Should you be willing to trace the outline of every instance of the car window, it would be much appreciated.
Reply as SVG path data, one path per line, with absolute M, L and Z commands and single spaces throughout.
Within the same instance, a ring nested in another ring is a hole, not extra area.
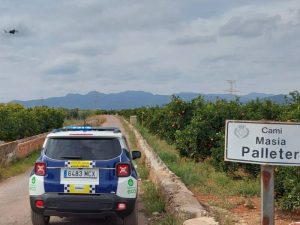
M 89 160 L 106 160 L 114 158 L 121 154 L 122 149 L 118 138 L 48 138 L 45 149 L 45 154 L 49 157 L 53 159 L 68 159 Z

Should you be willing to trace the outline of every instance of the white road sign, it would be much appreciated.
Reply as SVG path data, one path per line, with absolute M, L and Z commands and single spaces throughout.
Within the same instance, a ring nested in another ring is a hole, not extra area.
M 300 124 L 290 123 L 269 122 L 265 123 L 260 121 L 242 121 L 226 120 L 225 143 L 225 160 L 230 161 L 259 164 L 278 165 L 289 165 L 300 166 Z

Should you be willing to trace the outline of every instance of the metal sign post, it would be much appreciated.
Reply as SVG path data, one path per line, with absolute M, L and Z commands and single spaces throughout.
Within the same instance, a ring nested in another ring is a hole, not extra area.
M 274 225 L 274 167 L 272 166 L 266 165 L 262 165 L 261 168 L 261 219 L 261 224 L 264 225 Z

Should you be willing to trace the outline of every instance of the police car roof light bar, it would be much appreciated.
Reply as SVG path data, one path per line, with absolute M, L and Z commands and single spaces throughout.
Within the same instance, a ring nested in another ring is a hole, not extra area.
M 120 129 L 116 127 L 99 127 L 83 126 L 66 126 L 68 127 L 58 128 L 60 129 L 55 129 L 52 131 L 53 133 L 67 131 L 111 131 L 115 133 L 121 133 Z

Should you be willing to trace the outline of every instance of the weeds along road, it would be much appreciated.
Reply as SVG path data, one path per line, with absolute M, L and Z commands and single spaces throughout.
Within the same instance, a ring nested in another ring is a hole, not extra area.
M 0 225 L 31 225 L 30 208 L 29 199 L 28 182 L 30 171 L 27 171 L 26 173 L 10 178 L 5 181 L 0 183 Z M 120 221 L 116 221 L 93 219 L 81 218 L 83 219 L 75 218 L 67 218 L 51 217 L 50 224 L 65 225 L 118 225 L 123 223 Z M 124 131 L 120 122 L 118 118 L 111 116 L 106 116 L 106 123 L 102 126 L 115 126 L 120 127 Z M 146 219 L 140 211 L 141 205 L 138 201 L 139 225 L 146 225 Z

